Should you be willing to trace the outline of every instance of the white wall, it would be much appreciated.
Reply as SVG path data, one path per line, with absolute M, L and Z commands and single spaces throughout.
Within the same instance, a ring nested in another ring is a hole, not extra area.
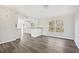
M 43 35 L 51 36 L 63 38 L 73 39 L 74 37 L 74 16 L 75 18 L 73 11 L 76 9 L 72 6 L 49 6 L 49 8 L 47 9 L 45 9 L 41 6 L 37 7 L 39 6 L 29 6 L 31 7 L 27 6 L 23 6 L 25 7 L 23 8 L 21 5 L 22 8 L 21 7 L 18 11 L 17 9 L 18 12 L 20 9 L 23 9 L 23 10 L 20 11 L 22 14 L 22 12 L 26 13 L 26 16 L 32 17 L 32 16 L 37 18 L 38 20 L 39 18 L 39 25 L 43 27 Z M 17 18 L 16 13 L 4 7 L 0 6 L 0 44 L 6 42 L 15 40 L 15 39 L 20 37 L 20 34 L 17 34 L 19 33 L 17 32 L 21 33 L 19 32 L 21 31 L 17 31 L 16 25 L 17 23 Z M 64 29 L 65 29 L 63 33 L 49 32 L 48 31 L 48 24 L 49 20 L 53 19 L 55 15 L 55 17 L 57 17 L 62 16 L 64 21 Z M 76 40 L 75 41 L 79 43 L 78 37 L 79 39 L 78 34 L 79 34 L 78 31 L 78 27 L 79 29 L 78 24 L 78 19 L 79 17 L 77 17 L 76 20 L 76 25 L 75 23 L 76 27 L 76 32 L 75 30 L 76 36 L 75 34 L 76 38 L 75 37 Z M 28 11 L 27 9 L 28 7 Z
M 17 34 L 18 36 L 17 31 L 16 25 L 17 23 L 17 18 L 14 12 L 2 6 L 0 6 L 0 44 L 3 43 L 10 41 L 16 40 L 16 38 L 18 38 Z
M 75 13 L 77 6 L 66 6 L 66 5 L 60 6 L 59 4 L 58 6 L 53 6 L 51 5 L 51 6 L 48 6 L 48 8 L 45 8 L 43 6 L 17 6 L 15 7 L 17 11 L 24 13 L 25 15 L 27 15 L 28 17 L 35 18 L 39 19 L 40 23 L 39 23 L 41 27 L 43 27 L 43 35 L 47 35 L 47 36 L 54 36 L 54 37 L 67 38 L 67 39 L 74 39 L 74 18 L 75 16 L 74 16 L 74 13 Z M 64 20 L 64 32 L 61 33 L 58 33 L 58 32 L 48 32 L 48 22 L 49 22 L 49 20 L 56 19 L 54 17 L 63 17 L 63 20 Z M 17 9 L 17 8 L 19 8 Z M 17 8 L 16 8 L 17 7 Z
M 64 18 L 62 18 L 64 22 L 64 32 L 49 32 L 48 29 L 48 24 L 50 20 L 56 20 L 56 17 L 61 17 L 59 16 L 58 16 L 46 19 L 45 17 L 45 19 L 41 19 L 40 24 L 40 26 L 43 26 L 43 35 L 57 37 L 62 38 L 73 39 L 74 37 L 74 16 L 75 18 L 74 14 L 69 14 L 71 15 L 65 15 L 61 16 Z
M 63 6 L 59 5 L 50 5 L 46 8 L 43 7 L 45 6 L 39 5 L 41 6 L 35 5 L 28 5 L 26 6 L 8 6 L 8 7 L 13 9 L 23 14 L 24 15 L 26 15 L 28 17 L 35 18 L 40 20 L 40 26 L 43 26 L 44 27 L 43 34 L 49 36 L 53 36 L 63 38 L 73 39 L 74 37 L 74 16 L 75 18 L 74 14 L 77 8 L 77 6 L 75 5 L 61 5 Z M 54 17 L 59 17 L 60 16 L 64 17 L 63 21 L 64 19 L 64 32 L 62 33 L 58 33 L 54 32 L 56 33 L 52 32 L 48 32 L 48 21 L 52 19 Z
M 79 8 L 76 13 L 75 22 L 75 42 L 78 48 L 79 48 Z
M 40 23 L 40 26 L 43 27 L 43 35 L 52 36 L 57 37 L 70 39 L 74 39 L 74 16 L 75 18 L 74 14 L 76 10 L 77 6 L 72 6 L 74 5 L 68 6 L 69 5 L 65 6 L 67 5 L 61 5 L 63 6 L 59 5 L 55 6 L 56 5 L 50 5 L 52 6 L 48 6 L 48 8 L 44 8 L 43 6 L 16 6 L 17 7 L 14 6 L 12 7 L 16 7 L 13 9 L 17 9 L 16 10 L 23 13 L 29 17 L 35 18 L 39 19 Z M 64 32 L 63 33 L 49 32 L 48 31 L 48 24 L 49 20 L 53 19 L 53 17 L 59 17 L 62 16 L 64 21 Z

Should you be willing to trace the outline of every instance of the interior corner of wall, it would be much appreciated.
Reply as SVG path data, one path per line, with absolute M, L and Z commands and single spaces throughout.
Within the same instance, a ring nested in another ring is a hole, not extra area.
M 75 41 L 77 40 L 74 40 L 77 47 L 79 50 L 79 47 L 78 42 Z

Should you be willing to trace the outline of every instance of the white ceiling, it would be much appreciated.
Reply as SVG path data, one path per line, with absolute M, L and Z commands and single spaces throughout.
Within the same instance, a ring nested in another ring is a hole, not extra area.
M 59 16 L 71 14 L 75 12 L 77 10 L 78 6 L 74 5 L 75 6 L 71 5 L 50 5 L 47 7 L 45 9 L 43 5 L 15 5 L 11 6 L 13 5 L 9 6 L 11 5 L 7 6 L 8 7 L 19 12 L 20 13 L 24 14 L 25 16 L 37 18 L 47 18 L 55 16 Z

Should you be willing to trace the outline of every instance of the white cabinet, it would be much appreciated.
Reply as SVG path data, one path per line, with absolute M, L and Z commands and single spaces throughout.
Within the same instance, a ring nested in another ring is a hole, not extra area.
M 32 37 L 36 37 L 42 35 L 42 31 L 43 31 L 42 27 L 34 27 L 32 28 L 31 29 L 31 35 Z

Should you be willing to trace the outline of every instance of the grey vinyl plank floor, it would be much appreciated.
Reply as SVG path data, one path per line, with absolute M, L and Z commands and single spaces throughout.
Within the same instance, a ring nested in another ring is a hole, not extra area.
M 19 41 L 19 39 L 15 41 L 4 43 L 5 44 L 0 44 L 0 53 L 79 53 L 79 50 L 76 45 L 74 41 L 72 40 L 64 39 L 60 39 L 51 37 L 43 36 L 36 37 L 36 38 L 30 36 L 32 35 L 28 34 L 24 34 L 23 39 L 20 39 Z

